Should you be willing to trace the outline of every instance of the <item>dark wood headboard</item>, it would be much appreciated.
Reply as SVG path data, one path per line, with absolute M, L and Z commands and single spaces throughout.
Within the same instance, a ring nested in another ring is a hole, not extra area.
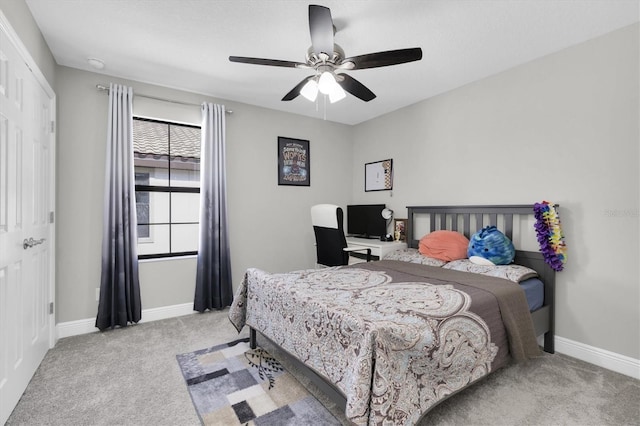
M 468 238 L 483 227 L 493 225 L 498 227 L 498 217 L 502 217 L 504 224 L 500 229 L 508 238 L 513 239 L 513 217 L 520 215 L 533 215 L 533 205 L 477 205 L 473 206 L 407 206 L 409 216 L 407 227 L 408 246 L 417 248 L 418 241 L 421 236 L 414 236 L 414 221 L 417 215 L 430 215 L 430 232 L 440 229 L 446 229 L 461 232 Z
M 408 247 L 418 248 L 419 240 L 424 235 L 415 235 L 417 231 L 416 220 L 424 218 L 428 222 L 427 231 L 432 232 L 438 230 L 451 230 L 460 232 L 469 238 L 476 232 L 486 226 L 494 225 L 509 238 L 513 240 L 514 234 L 514 219 L 518 216 L 534 216 L 533 205 L 472 205 L 468 206 L 408 206 L 408 217 L 406 235 Z M 517 246 L 514 263 L 536 270 L 545 287 L 545 296 L 544 306 L 538 311 L 544 311 L 532 316 L 537 330 L 545 330 L 545 350 L 553 353 L 554 313 L 555 285 L 555 271 L 547 265 L 542 254 L 538 251 L 519 250 Z

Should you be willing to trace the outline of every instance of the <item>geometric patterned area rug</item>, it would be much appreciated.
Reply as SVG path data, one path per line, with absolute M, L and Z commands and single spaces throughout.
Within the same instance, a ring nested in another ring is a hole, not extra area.
M 261 348 L 251 349 L 246 338 L 189 353 L 177 355 L 177 360 L 184 376 L 191 399 L 203 425 L 341 425 L 339 421 L 288 372 L 281 365 L 278 361 Z

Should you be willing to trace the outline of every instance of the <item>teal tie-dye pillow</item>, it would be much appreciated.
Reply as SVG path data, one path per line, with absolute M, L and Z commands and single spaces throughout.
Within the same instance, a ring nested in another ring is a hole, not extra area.
M 474 234 L 470 239 L 467 256 L 472 260 L 472 256 L 480 257 L 488 260 L 496 265 L 504 265 L 509 264 L 513 261 L 515 254 L 515 250 L 512 241 L 494 226 L 487 226 Z

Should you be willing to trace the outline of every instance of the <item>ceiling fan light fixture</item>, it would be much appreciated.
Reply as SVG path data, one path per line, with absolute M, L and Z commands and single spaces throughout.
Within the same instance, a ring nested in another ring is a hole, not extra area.
M 318 88 L 321 93 L 326 95 L 330 94 L 334 87 L 334 86 L 338 86 L 334 76 L 330 71 L 326 71 L 321 74 L 318 83 Z
M 329 97 L 330 103 L 334 103 L 339 101 L 345 98 L 346 97 L 346 93 L 345 92 L 340 85 L 336 82 L 333 86 L 329 94 Z
M 300 94 L 313 103 L 316 99 L 318 94 L 318 83 L 314 80 L 316 79 L 310 79 L 303 87 L 300 91 Z

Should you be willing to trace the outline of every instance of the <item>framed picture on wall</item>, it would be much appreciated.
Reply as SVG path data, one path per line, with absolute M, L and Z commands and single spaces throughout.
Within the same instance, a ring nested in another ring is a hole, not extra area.
M 368 163 L 365 164 L 365 192 L 374 191 L 392 190 L 393 186 L 393 160 L 390 159 Z
M 278 137 L 278 185 L 305 186 L 310 186 L 310 162 L 309 141 L 285 137 Z
M 406 241 L 406 239 L 407 219 L 395 219 L 394 222 L 394 239 L 397 241 Z

